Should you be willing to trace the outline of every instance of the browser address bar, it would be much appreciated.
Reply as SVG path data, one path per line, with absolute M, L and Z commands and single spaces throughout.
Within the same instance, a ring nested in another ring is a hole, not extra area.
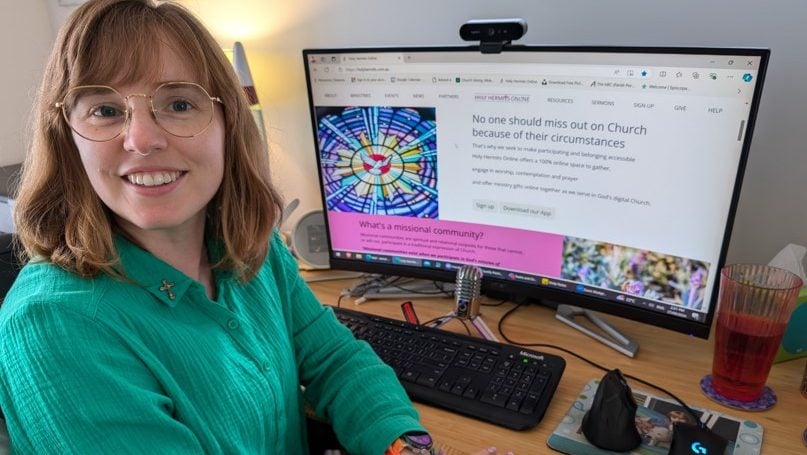
M 555 76 L 579 77 L 628 78 L 645 78 L 651 75 L 651 71 L 640 67 L 618 66 L 613 67 L 578 65 L 554 64 L 514 65 L 499 64 L 490 66 L 489 71 L 479 65 L 469 66 L 462 64 L 442 64 L 439 69 L 432 65 L 411 64 L 393 65 L 374 65 L 341 65 L 342 72 L 349 74 L 356 74 L 372 72 L 378 72 L 400 74 L 426 74 L 431 73 L 443 75 L 450 74 L 458 76 L 470 75 L 503 78 L 513 78 Z

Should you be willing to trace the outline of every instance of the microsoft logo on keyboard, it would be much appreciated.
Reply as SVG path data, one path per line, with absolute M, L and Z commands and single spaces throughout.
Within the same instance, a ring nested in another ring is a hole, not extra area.
M 525 356 L 531 358 L 535 360 L 544 360 L 544 358 L 543 356 L 539 356 L 529 352 L 523 351 L 520 351 L 520 355 Z

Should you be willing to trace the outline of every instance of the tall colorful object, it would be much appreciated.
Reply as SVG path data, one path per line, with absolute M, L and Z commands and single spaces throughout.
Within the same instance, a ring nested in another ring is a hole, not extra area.
M 807 356 L 807 287 L 803 287 L 797 301 L 796 306 L 791 315 L 780 346 L 775 358 L 774 362 L 781 362 Z
M 233 46 L 231 53 L 227 53 L 245 93 L 249 103 L 252 115 L 259 129 L 264 144 L 266 144 L 266 135 L 261 106 L 260 105 L 243 46 L 240 42 L 236 41 Z

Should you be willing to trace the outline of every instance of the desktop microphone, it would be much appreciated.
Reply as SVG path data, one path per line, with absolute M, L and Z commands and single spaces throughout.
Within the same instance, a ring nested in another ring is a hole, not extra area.
M 463 265 L 458 270 L 456 276 L 455 299 L 455 313 L 458 318 L 467 319 L 475 318 L 479 312 L 479 301 L 481 285 L 483 274 L 480 268 L 472 265 Z

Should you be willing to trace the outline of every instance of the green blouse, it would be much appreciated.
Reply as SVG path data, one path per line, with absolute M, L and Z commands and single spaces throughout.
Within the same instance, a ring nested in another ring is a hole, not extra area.
M 390 368 L 381 363 L 366 343 L 356 341 L 327 308 L 321 306 L 297 272 L 297 264 L 275 234 L 267 260 L 254 278 L 242 285 L 225 272 L 216 272 L 217 301 L 209 300 L 203 286 L 147 252 L 119 237 L 115 242 L 130 283 L 102 275 L 87 280 L 47 263 L 31 263 L 24 267 L 0 310 L 0 406 L 6 418 L 13 450 L 22 453 L 120 454 L 125 453 L 290 454 L 307 453 L 304 402 L 308 402 L 320 416 L 330 419 L 341 442 L 351 453 L 379 455 L 401 433 L 422 429 L 417 414 Z

